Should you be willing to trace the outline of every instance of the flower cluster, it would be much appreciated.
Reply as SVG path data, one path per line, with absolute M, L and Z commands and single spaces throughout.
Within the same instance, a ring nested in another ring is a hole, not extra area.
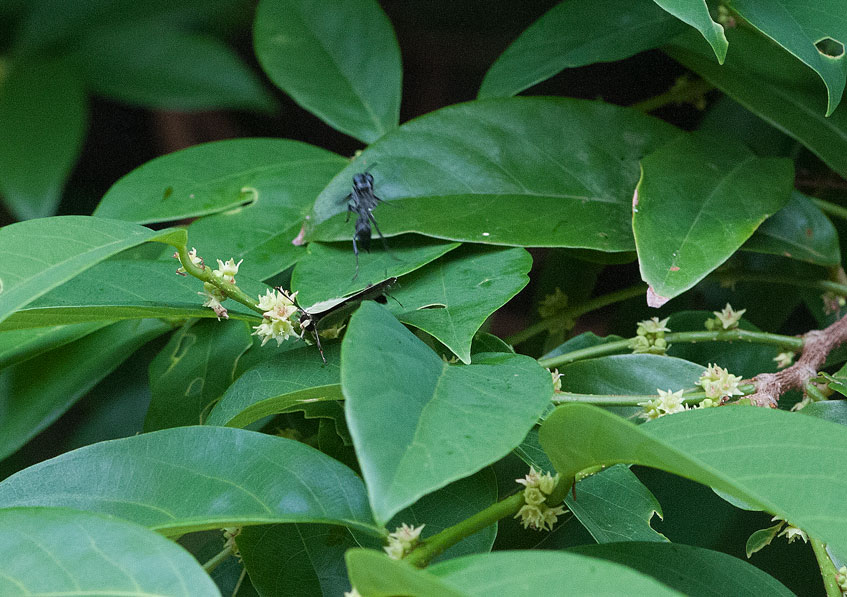
M 841 566 L 838 570 L 835 576 L 835 580 L 839 587 L 843 592 L 847 592 L 847 566 Z
M 722 368 L 716 365 L 710 364 L 700 377 L 697 384 L 702 387 L 708 398 L 721 402 L 723 399 L 743 395 L 743 393 L 739 388 L 739 383 L 743 378 L 729 373 L 727 369 Z
M 193 248 L 188 252 L 191 263 L 196 267 L 200 268 L 201 270 L 205 268 L 202 258 L 197 255 L 196 248 L 191 247 Z M 178 274 L 182 276 L 186 276 L 187 272 L 183 266 L 181 266 L 176 270 Z M 174 258 L 181 261 L 178 251 L 173 254 Z
M 553 385 L 553 389 L 555 393 L 560 393 L 562 390 L 562 385 L 561 380 L 562 374 L 558 372 L 558 369 L 551 370 L 549 369 L 547 370 L 551 373 Z
M 242 527 L 226 527 L 222 529 L 225 542 L 225 548 L 228 548 L 235 557 L 240 559 L 240 554 L 235 538 L 241 533 Z
M 534 530 L 551 530 L 556 522 L 558 517 L 567 511 L 561 506 L 551 507 L 544 502 L 558 484 L 559 476 L 552 477 L 549 473 L 543 474 L 531 467 L 530 473 L 522 479 L 517 479 L 516 482 L 525 486 L 523 493 L 525 503 L 514 517 L 521 519 L 521 523 L 525 529 L 530 528 Z
M 777 363 L 778 368 L 784 368 L 789 366 L 792 364 L 795 354 L 796 353 L 788 351 L 786 352 L 782 352 L 772 359 Z
M 203 306 L 213 309 L 219 321 L 221 317 L 228 319 L 228 313 L 226 308 L 221 304 L 227 297 L 226 293 L 217 286 L 209 282 L 204 282 L 203 291 L 197 293 L 204 298 Z M 235 284 L 235 276 L 243 259 L 236 264 L 232 258 L 225 263 L 218 259 L 219 268 L 212 271 L 212 275 L 217 279 L 233 285 Z M 196 252 L 193 248 L 189 255 L 194 265 L 202 264 L 202 259 L 196 256 Z
M 706 319 L 705 325 L 706 329 L 711 331 L 716 330 L 726 330 L 737 329 L 742 316 L 746 312 L 746 308 L 736 312 L 728 302 L 721 312 L 714 311 L 715 318 Z
M 629 341 L 629 348 L 635 353 L 665 354 L 668 345 L 664 337 L 665 332 L 671 331 L 666 325 L 669 319 L 669 317 L 659 321 L 658 317 L 654 317 L 649 320 L 645 320 L 638 323 L 637 331 L 637 335 Z
M 560 314 L 566 309 L 568 302 L 568 297 L 561 289 L 557 287 L 553 294 L 547 295 L 541 300 L 538 308 L 538 312 L 541 317 L 545 319 L 554 317 Z
M 263 312 L 263 319 L 261 324 L 253 327 L 256 331 L 252 334 L 262 338 L 262 346 L 270 339 L 276 340 L 278 345 L 292 336 L 296 336 L 290 317 L 299 311 L 294 303 L 297 292 L 290 295 L 283 290 L 269 289 L 264 296 L 259 296 L 258 306 Z
M 778 517 L 773 517 L 772 521 L 784 522 L 785 526 L 776 536 L 785 536 L 789 543 L 790 543 L 799 538 L 808 544 L 808 535 L 802 530 L 793 526 L 789 523 Z
M 420 534 L 425 525 L 417 527 L 413 527 L 404 523 L 400 526 L 396 530 L 388 535 L 388 544 L 383 548 L 389 557 L 397 560 L 401 559 L 406 555 L 418 544 Z
M 645 419 L 652 420 L 666 415 L 688 410 L 682 402 L 683 389 L 675 392 L 658 389 L 659 398 L 637 404 L 645 410 L 641 415 Z

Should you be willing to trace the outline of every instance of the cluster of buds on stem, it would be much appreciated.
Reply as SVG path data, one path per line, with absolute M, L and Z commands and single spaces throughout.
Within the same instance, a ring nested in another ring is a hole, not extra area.
M 291 318 L 298 310 L 294 303 L 297 293 L 289 294 L 281 289 L 268 289 L 265 295 L 259 297 L 258 306 L 263 312 L 263 319 L 261 324 L 253 327 L 256 331 L 252 334 L 262 338 L 262 346 L 271 339 L 276 340 L 278 345 L 292 336 L 296 336 Z
M 719 330 L 717 331 L 726 330 L 737 329 L 742 316 L 746 312 L 746 308 L 738 311 L 734 310 L 728 302 L 721 312 L 716 311 L 712 313 L 716 316 L 705 321 L 705 328 L 710 331 Z
M 396 528 L 395 531 L 389 534 L 387 539 L 388 543 L 384 548 L 385 551 L 390 558 L 399 560 L 412 551 L 412 550 L 419 542 L 419 537 L 421 532 L 425 525 L 417 527 L 413 527 L 403 523 L 401 526 Z
M 521 523 L 525 529 L 530 528 L 534 530 L 552 530 L 553 526 L 557 521 L 558 517 L 566 512 L 563 506 L 550 507 L 546 504 L 546 500 L 558 484 L 559 476 L 552 476 L 548 473 L 542 474 L 531 466 L 529 475 L 521 479 L 517 479 L 516 482 L 525 486 L 523 493 L 525 503 L 514 517 L 521 519 Z
M 629 341 L 629 348 L 635 353 L 648 353 L 661 355 L 666 353 L 666 351 L 669 346 L 664 338 L 665 332 L 671 332 L 667 326 L 668 318 L 659 321 L 658 317 L 654 317 L 649 320 L 645 320 L 638 323 L 637 331 L 637 335 Z
M 700 377 L 697 384 L 702 387 L 706 394 L 707 398 L 720 403 L 734 396 L 742 396 L 743 392 L 739 388 L 739 384 L 743 378 L 730 373 L 725 369 L 715 364 L 710 364 Z

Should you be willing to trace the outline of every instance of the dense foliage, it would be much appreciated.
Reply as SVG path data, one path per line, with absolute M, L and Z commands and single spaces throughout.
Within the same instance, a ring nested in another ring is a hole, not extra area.
M 113 183 L 91 215 L 54 215 L 84 139 L 90 98 L 99 97 L 152 109 L 273 111 L 275 96 L 219 34 L 249 7 L 242 1 L 41 1 L 2 4 L 10 41 L 0 72 L 0 196 L 17 221 L 0 229 L 0 595 L 528 595 L 560 590 L 561 594 L 756 595 L 847 591 L 847 406 L 845 276 L 839 242 L 847 212 L 847 108 L 842 103 L 847 71 L 847 7 L 842 0 L 808 3 L 756 0 L 565 0 L 538 17 L 490 64 L 474 101 L 451 104 L 400 124 L 403 66 L 392 23 L 376 0 L 259 0 L 252 25 L 253 49 L 265 76 L 299 106 L 364 145 L 352 158 L 295 139 L 240 138 L 195 145 L 148 161 Z M 647 51 L 669 57 L 687 70 L 670 89 L 626 107 L 601 100 L 521 94 L 569 69 L 628 60 Z M 42 460 L 37 438 L 84 397 L 58 446 L 59 456 Z M 665 110 L 680 104 L 705 112 L 680 122 Z

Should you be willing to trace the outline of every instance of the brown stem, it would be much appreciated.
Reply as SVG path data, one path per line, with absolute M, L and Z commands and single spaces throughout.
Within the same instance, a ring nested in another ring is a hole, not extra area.
M 776 373 L 762 373 L 751 379 L 756 385 L 756 392 L 747 396 L 755 405 L 776 408 L 779 397 L 784 393 L 793 389 L 803 389 L 808 381 L 817 376 L 818 371 L 823 365 L 829 353 L 847 340 L 847 314 L 840 319 L 823 330 L 812 330 L 803 335 L 803 349 L 800 357 L 794 365 Z

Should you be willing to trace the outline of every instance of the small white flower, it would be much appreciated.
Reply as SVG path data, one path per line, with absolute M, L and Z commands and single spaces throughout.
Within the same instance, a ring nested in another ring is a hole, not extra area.
M 262 347 L 268 340 L 275 339 L 279 345 L 290 337 L 297 335 L 294 330 L 291 318 L 298 311 L 294 303 L 297 292 L 290 295 L 283 291 L 269 289 L 264 296 L 259 296 L 258 306 L 263 312 L 263 320 L 261 324 L 253 327 L 256 331 L 252 334 L 262 338 Z
M 547 370 L 550 371 L 552 377 L 553 385 L 554 392 L 558 393 L 562 391 L 562 385 L 561 380 L 562 374 L 558 372 L 558 369 L 551 370 L 549 369 Z
M 729 373 L 727 369 L 722 368 L 717 365 L 710 364 L 709 366 L 700 377 L 697 384 L 701 386 L 705 392 L 707 397 L 719 400 L 723 398 L 743 395 L 743 393 L 738 387 L 742 378 Z
M 355 587 L 354 587 L 349 591 L 344 592 L 344 597 L 362 597 Z
M 211 308 L 216 314 L 218 321 L 222 317 L 228 320 L 228 313 L 226 308 L 221 304 L 223 300 L 226 300 L 226 295 L 220 291 L 217 287 L 209 283 L 203 283 L 204 291 L 197 293 L 204 298 L 203 306 Z
M 724 330 L 734 329 L 738 327 L 738 324 L 742 316 L 746 312 L 746 308 L 739 311 L 734 311 L 730 304 L 728 302 L 721 312 L 712 312 L 716 317 L 716 319 L 720 324 Z
M 683 403 L 683 390 L 679 390 L 675 392 L 662 390 L 657 388 L 659 398 L 637 404 L 645 410 L 641 415 L 645 419 L 652 420 L 670 414 L 681 412 L 688 409 Z
M 418 542 L 420 534 L 425 525 L 421 525 L 418 527 L 413 527 L 403 523 L 401 526 L 396 528 L 394 532 L 388 534 L 388 545 L 383 547 L 388 556 L 393 559 L 400 559 L 411 551 Z
M 778 368 L 784 368 L 789 366 L 792 364 L 795 354 L 794 352 L 782 352 L 772 359 L 777 363 Z
M 657 334 L 672 331 L 667 326 L 669 319 L 669 317 L 659 321 L 658 317 L 654 317 L 648 320 L 638 322 L 637 335 L 652 334 Z
M 217 258 L 218 269 L 212 271 L 213 275 L 232 284 L 235 284 L 235 279 L 234 277 L 238 272 L 240 266 L 243 261 L 243 259 L 236 264 L 233 257 L 225 263 L 218 259 Z
M 203 259 L 197 255 L 196 248 L 192 248 L 188 253 L 191 263 L 197 268 L 204 269 Z M 182 266 L 177 269 L 177 273 L 184 276 L 187 272 Z M 175 258 L 181 262 L 181 260 L 178 252 L 175 252 L 173 256 Z

